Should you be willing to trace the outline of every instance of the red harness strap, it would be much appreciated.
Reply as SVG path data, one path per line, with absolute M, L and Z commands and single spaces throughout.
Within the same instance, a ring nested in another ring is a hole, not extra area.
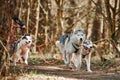
M 6 40 L 7 44 L 11 44 L 12 42 L 17 41 L 17 39 L 14 35 L 15 28 L 20 28 L 20 27 L 16 25 L 12 25 L 11 28 L 11 30 L 8 36 L 8 39 Z
M 39 46 L 37 46 L 38 51 L 41 59 L 47 64 L 53 64 L 57 63 L 57 62 L 62 60 L 62 57 L 56 58 L 56 59 L 54 62 L 50 62 L 46 60 L 42 51 L 41 48 L 42 47 L 44 46 L 44 51 L 45 51 L 48 44 L 53 43 L 55 42 L 53 41 L 50 42 L 46 44 L 43 44 Z

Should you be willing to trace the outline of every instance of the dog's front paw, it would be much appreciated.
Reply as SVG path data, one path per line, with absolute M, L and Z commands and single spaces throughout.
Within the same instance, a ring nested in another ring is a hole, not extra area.
M 28 63 L 29 62 L 25 61 L 25 64 L 28 65 Z
M 16 66 L 16 63 L 14 63 L 14 66 Z
M 13 65 L 16 66 L 16 62 L 14 60 Z
M 92 70 L 87 70 L 87 72 L 92 72 Z

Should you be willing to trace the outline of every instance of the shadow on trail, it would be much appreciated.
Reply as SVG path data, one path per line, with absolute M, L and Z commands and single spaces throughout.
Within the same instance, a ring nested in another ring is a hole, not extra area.
M 35 59 L 35 62 L 32 60 L 33 61 L 29 60 L 29 65 L 25 66 L 27 65 L 23 65 L 19 64 L 15 67 L 11 66 L 10 69 L 11 74 L 12 74 L 16 75 L 14 76 L 9 80 L 13 80 L 15 79 L 14 77 L 22 76 L 26 74 L 28 75 L 33 74 L 38 75 L 42 76 L 40 75 L 52 76 L 56 76 L 60 77 L 69 78 L 73 80 L 75 79 L 88 80 L 120 80 L 120 71 L 112 70 L 111 71 L 106 69 L 105 69 L 99 70 L 101 69 L 97 66 L 99 65 L 93 64 L 91 64 L 91 69 L 94 71 L 91 73 L 87 72 L 86 69 L 86 65 L 84 64 L 82 64 L 82 69 L 81 67 L 80 71 L 77 71 L 73 69 L 69 69 L 62 63 L 64 62 L 58 62 L 57 64 L 51 65 L 46 64 L 42 61 L 41 60 L 37 60 L 37 62 Z
M 62 64 L 56 64 L 52 65 L 44 64 L 40 61 L 42 63 L 37 63 L 33 65 L 34 64 L 30 64 L 30 65 L 23 68 L 24 71 L 25 69 L 28 74 L 32 72 L 33 70 L 33 73 L 40 75 L 42 74 L 52 76 L 56 76 L 68 78 L 77 79 L 83 79 L 87 80 L 85 79 L 91 80 L 95 80 L 93 79 L 97 80 L 95 79 L 102 80 L 112 80 L 110 79 L 115 80 L 120 80 L 120 73 L 115 71 L 115 70 L 110 71 L 108 70 L 107 70 L 103 69 L 105 70 L 100 70 L 95 64 L 91 64 L 92 67 L 90 68 L 94 71 L 91 73 L 87 72 L 86 70 L 86 66 L 87 65 L 83 64 L 81 69 L 79 70 L 81 71 L 77 71 L 73 69 L 70 69 L 66 68 L 66 66 L 62 63 L 64 62 L 58 62 Z

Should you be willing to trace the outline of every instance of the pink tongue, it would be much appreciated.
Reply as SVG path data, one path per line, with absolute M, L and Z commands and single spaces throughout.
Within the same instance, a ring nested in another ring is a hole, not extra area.
M 90 52 L 90 48 L 88 51 Z

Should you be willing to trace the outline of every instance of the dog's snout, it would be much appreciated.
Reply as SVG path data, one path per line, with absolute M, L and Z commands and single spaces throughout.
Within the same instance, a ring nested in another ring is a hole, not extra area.
M 26 41 L 26 44 L 28 44 L 32 41 Z
M 82 38 L 79 39 L 82 41 Z

